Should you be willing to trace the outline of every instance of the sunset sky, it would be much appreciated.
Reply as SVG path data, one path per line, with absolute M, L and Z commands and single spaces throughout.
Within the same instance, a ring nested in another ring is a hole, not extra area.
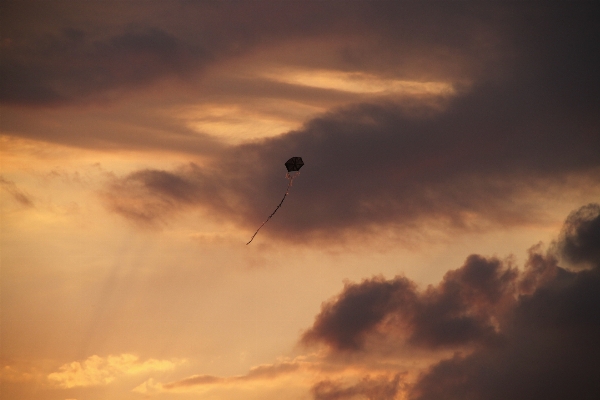
M 0 4 L 0 252 L 0 398 L 10 400 L 239 400 L 503 400 L 600 399 L 600 13 L 594 2 L 532 2 L 240 1 L 41 1 L 7 0 Z M 279 203 L 287 187 L 285 160 L 298 155 L 306 162 L 281 208 L 248 246 L 252 234 Z

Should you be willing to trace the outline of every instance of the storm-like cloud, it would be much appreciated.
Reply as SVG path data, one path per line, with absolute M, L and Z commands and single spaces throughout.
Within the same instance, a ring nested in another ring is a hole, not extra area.
M 568 260 L 575 263 L 590 263 L 593 265 L 600 265 L 600 246 L 597 244 L 600 243 L 600 218 L 593 218 L 600 214 L 600 205 L 596 204 L 590 204 L 576 211 L 569 215 L 564 226 L 559 244 L 559 248 L 562 254 Z
M 465 77 L 490 66 L 500 46 L 494 38 L 494 28 L 481 22 L 489 17 L 490 11 L 469 11 L 465 8 L 441 6 L 434 10 L 419 5 L 361 2 L 349 4 L 265 1 L 260 3 L 218 2 L 191 2 L 183 0 L 170 2 L 145 2 L 143 9 L 136 3 L 120 3 L 117 12 L 111 3 L 78 4 L 74 2 L 5 2 L 2 6 L 2 50 L 0 102 L 13 105 L 60 105 L 107 97 L 111 92 L 147 86 L 162 78 L 177 77 L 189 82 L 190 75 L 202 71 L 207 66 L 244 55 L 253 49 L 276 48 L 287 41 L 292 48 L 300 46 L 309 53 L 307 58 L 294 56 L 291 63 L 305 67 L 351 71 L 375 71 L 382 74 L 411 76 L 427 80 L 434 76 Z M 322 52 L 322 46 L 332 47 L 333 51 Z M 461 23 L 462 30 L 453 29 L 456 23 Z
M 3 49 L 2 74 L 3 78 L 0 93 L 0 102 L 12 104 L 37 105 L 69 103 L 75 101 L 81 101 L 115 89 L 140 86 L 170 75 L 182 74 L 194 65 L 201 65 L 210 57 L 203 49 L 190 47 L 162 29 L 152 27 L 138 30 L 130 29 L 107 38 L 90 38 L 85 31 L 72 28 L 66 28 L 58 34 L 47 36 L 34 44 L 22 44 L 8 39 Z
M 499 310 L 511 302 L 514 297 L 518 274 L 515 269 L 497 259 L 488 259 L 472 254 L 461 268 L 448 272 L 437 287 L 431 286 L 420 292 L 414 283 L 403 276 L 388 280 L 378 277 L 366 280 L 360 283 L 347 283 L 340 295 L 324 304 L 311 329 L 304 333 L 302 341 L 307 344 L 322 341 L 335 351 L 364 349 L 367 338 L 378 332 L 388 332 L 401 331 L 410 344 L 430 348 L 463 345 L 494 340 L 499 336 L 495 326 Z
M 547 283 L 530 296 L 522 297 L 512 312 L 506 327 L 503 345 L 481 349 L 465 357 L 458 356 L 441 362 L 422 375 L 412 390 L 411 399 L 463 399 L 467 397 L 473 399 L 559 399 L 568 396 L 593 399 L 600 395 L 600 386 L 596 378 L 599 365 L 600 349 L 597 339 L 600 334 L 600 278 L 599 267 L 576 273 L 560 270 L 555 279 Z
M 118 195 L 110 196 L 109 207 L 133 220 L 160 221 L 187 207 L 200 207 L 210 215 L 230 220 L 251 231 L 268 216 L 285 190 L 283 163 L 291 156 L 302 156 L 306 163 L 282 211 L 261 234 L 298 241 L 341 241 L 350 236 L 364 236 L 381 228 L 408 229 L 429 224 L 444 228 L 479 229 L 495 224 L 507 226 L 541 221 L 545 217 L 547 201 L 566 191 L 588 189 L 598 190 L 600 178 L 600 143 L 598 114 L 600 94 L 597 69 L 600 65 L 595 49 L 597 24 L 590 19 L 583 5 L 564 10 L 548 7 L 524 21 L 512 7 L 498 13 L 485 9 L 500 41 L 507 50 L 498 53 L 501 58 L 496 65 L 503 73 L 473 77 L 467 87 L 455 82 L 456 90 L 452 98 L 438 99 L 435 107 L 412 98 L 373 97 L 367 101 L 334 109 L 306 122 L 303 127 L 274 138 L 230 147 L 219 153 L 214 162 L 167 171 L 149 169 L 132 173 L 111 183 L 109 193 L 118 188 Z M 173 184 L 186 186 L 185 192 L 172 193 L 169 188 Z M 161 174 L 166 178 L 157 186 L 155 179 Z
M 549 109 L 536 110 L 519 103 L 521 92 L 508 95 L 501 86 L 488 86 L 458 98 L 443 112 L 426 118 L 406 115 L 402 106 L 395 103 L 361 104 L 336 111 L 310 121 L 301 129 L 276 138 L 234 147 L 224 151 L 215 163 L 203 166 L 189 165 L 173 171 L 147 170 L 134 172 L 111 183 L 108 193 L 114 193 L 108 207 L 134 220 L 157 221 L 185 207 L 201 207 L 210 214 L 231 220 L 250 230 L 260 224 L 272 210 L 285 190 L 283 162 L 290 156 L 302 156 L 305 163 L 284 208 L 262 233 L 297 241 L 316 240 L 341 240 L 351 234 L 366 234 L 381 227 L 410 228 L 427 221 L 458 229 L 477 229 L 490 224 L 512 225 L 540 221 L 544 216 L 541 200 L 574 185 L 596 187 L 598 183 L 600 137 L 592 133 L 585 119 L 573 119 L 571 115 L 551 113 Z
M 573 396 L 579 398 L 596 398 L 600 393 L 597 377 L 600 355 L 600 264 L 593 249 L 600 248 L 600 237 L 594 233 L 600 221 L 600 208 L 596 203 L 580 208 L 568 217 L 558 248 L 567 256 L 579 255 L 578 261 L 586 263 L 590 268 L 574 270 L 560 267 L 553 251 L 543 254 L 537 246 L 533 248 L 522 272 L 508 262 L 471 255 L 461 268 L 448 272 L 440 284 L 420 291 L 406 278 L 387 279 L 375 278 L 355 284 L 346 284 L 341 294 L 324 304 L 313 325 L 301 339 L 306 343 L 323 342 L 333 353 L 362 352 L 375 352 L 385 338 L 387 348 L 411 346 L 434 350 L 441 346 L 458 348 L 471 343 L 471 350 L 434 364 L 422 373 L 408 391 L 409 398 L 415 400 L 440 399 L 557 399 Z M 565 242 L 578 244 L 576 250 Z

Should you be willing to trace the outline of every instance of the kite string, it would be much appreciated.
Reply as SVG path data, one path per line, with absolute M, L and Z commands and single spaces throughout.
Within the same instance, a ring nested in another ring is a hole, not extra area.
M 287 196 L 292 185 L 293 179 L 299 175 L 299 171 L 297 174 L 291 175 L 288 173 L 286 174 L 286 178 L 289 179 L 289 182 L 285 193 L 282 199 L 276 208 L 259 227 L 251 238 L 249 242 L 246 243 L 247 245 L 251 243 L 258 232 L 273 216 L 281 206 L 286 197 Z

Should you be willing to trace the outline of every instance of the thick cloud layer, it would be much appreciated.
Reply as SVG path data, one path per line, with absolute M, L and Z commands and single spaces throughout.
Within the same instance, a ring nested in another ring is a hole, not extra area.
M 134 2 L 114 4 L 103 2 L 82 5 L 77 2 L 3 2 L 2 9 L 3 40 L 2 45 L 2 81 L 0 100 L 4 104 L 43 105 L 68 104 L 99 96 L 116 89 L 129 89 L 151 84 L 161 78 L 178 76 L 186 81 L 185 74 L 200 72 L 207 66 L 244 55 L 253 49 L 278 46 L 287 42 L 290 47 L 298 46 L 299 41 L 314 42 L 309 58 L 296 57 L 296 63 L 314 68 L 325 68 L 352 71 L 374 71 L 389 75 L 417 77 L 421 79 L 472 75 L 490 67 L 498 49 L 492 10 L 470 10 L 462 6 L 439 6 L 435 9 L 415 4 L 356 2 L 349 4 L 264 1 L 260 2 L 191 2 L 183 0 L 168 2 L 145 2 L 143 7 Z M 318 48 L 336 43 L 332 55 L 320 54 Z M 458 23 L 463 29 L 454 29 Z
M 600 335 L 600 274 L 597 268 L 576 273 L 560 270 L 555 279 L 537 290 L 533 295 L 521 298 L 519 304 L 513 311 L 502 345 L 479 350 L 466 357 L 458 357 L 439 363 L 422 376 L 412 392 L 412 399 L 463 399 L 467 397 L 473 399 L 559 399 L 571 396 L 584 399 L 597 398 L 600 393 L 600 385 L 596 377 L 599 367 L 600 347 L 597 339 Z
M 600 365 L 600 264 L 596 254 L 588 250 L 600 248 L 599 238 L 594 229 L 600 221 L 600 206 L 594 204 L 583 207 L 566 220 L 564 241 L 580 244 L 576 253 L 570 245 L 560 247 L 571 257 L 576 254 L 592 268 L 575 271 L 561 268 L 552 254 L 544 255 L 534 248 L 523 272 L 500 260 L 470 256 L 463 267 L 449 272 L 438 286 L 419 291 L 405 277 L 387 281 L 381 278 L 370 279 L 358 284 L 347 284 L 341 294 L 324 305 L 313 326 L 302 338 L 305 343 L 323 342 L 333 353 L 377 350 L 382 336 L 397 347 L 414 346 L 435 349 L 442 345 L 458 348 L 468 344 L 475 344 L 471 353 L 444 360 L 422 373 L 409 392 L 409 398 L 416 400 L 439 399 L 558 399 L 569 397 L 592 399 L 600 396 L 600 384 L 596 378 Z M 370 344 L 369 338 L 379 339 Z
M 600 214 L 600 206 L 597 204 L 590 204 L 574 212 L 568 217 L 563 230 L 559 247 L 561 252 L 567 260 L 577 263 L 590 263 L 593 265 L 600 265 L 600 246 L 597 245 L 600 243 L 600 219 L 593 217 Z
M 283 162 L 291 156 L 303 156 L 306 164 L 283 209 L 261 234 L 298 241 L 337 240 L 386 228 L 412 228 L 428 222 L 457 229 L 536 222 L 545 216 L 541 200 L 570 189 L 569 185 L 598 188 L 600 143 L 598 110 L 600 95 L 597 10 L 586 4 L 535 6 L 524 4 L 470 6 L 460 3 L 436 6 L 387 2 L 259 2 L 150 2 L 143 9 L 128 2 L 121 4 L 120 17 L 105 24 L 110 5 L 78 6 L 76 2 L 35 4 L 16 2 L 3 3 L 2 80 L 0 100 L 7 106 L 60 106 L 127 97 L 123 94 L 149 87 L 164 79 L 180 80 L 182 96 L 172 102 L 193 103 L 184 87 L 201 95 L 211 84 L 202 80 L 204 70 L 226 68 L 257 52 L 251 72 L 239 67 L 238 74 L 258 77 L 262 66 L 283 66 L 309 73 L 322 71 L 364 74 L 382 79 L 444 83 L 455 87 L 451 97 L 368 95 L 362 103 L 334 109 L 277 138 L 240 146 L 220 147 L 204 135 L 154 117 L 129 133 L 121 123 L 101 129 L 83 125 L 77 130 L 52 123 L 34 137 L 79 146 L 98 143 L 141 148 L 156 147 L 205 155 L 209 151 L 216 161 L 202 166 L 190 165 L 167 171 L 144 169 L 111 182 L 105 197 L 111 209 L 135 221 L 150 223 L 167 220 L 174 213 L 194 206 L 212 215 L 227 219 L 252 232 L 273 209 L 285 189 Z M 236 89 L 240 76 L 224 74 L 232 80 L 217 92 L 225 98 L 238 90 L 248 97 L 260 85 L 274 84 L 263 75 L 261 83 Z M 9 127 L 17 135 L 31 135 L 14 123 Z M 305 90 L 306 86 L 277 82 L 286 87 Z M 277 99 L 288 89 L 278 88 Z M 160 122 L 159 133 L 152 129 Z M 149 111 L 139 118 L 149 119 Z
M 204 166 L 188 166 L 176 171 L 138 171 L 113 183 L 120 192 L 108 202 L 111 208 L 135 220 L 155 221 L 167 218 L 171 212 L 187 207 L 202 207 L 210 214 L 232 220 L 249 230 L 259 225 L 272 210 L 285 189 L 283 163 L 290 156 L 302 156 L 306 163 L 283 210 L 261 234 L 296 240 L 340 240 L 348 235 L 367 234 L 382 227 L 410 228 L 428 221 L 452 228 L 479 228 L 491 224 L 508 225 L 535 222 L 544 217 L 543 201 L 573 187 L 598 187 L 600 162 L 599 114 L 600 84 L 596 71 L 600 65 L 596 50 L 598 25 L 584 5 L 578 5 L 567 9 L 548 7 L 534 12 L 525 6 L 499 10 L 484 8 L 477 17 L 468 13 L 464 16 L 481 22 L 487 16 L 499 45 L 488 51 L 499 58 L 487 74 L 470 76 L 470 86 L 462 88 L 456 82 L 457 92 L 453 98 L 442 100 L 434 110 L 419 100 L 381 98 L 331 111 L 308 122 L 300 129 L 269 140 L 232 147 L 220 154 L 217 162 Z M 168 187 L 184 183 L 188 190 L 174 193 Z M 160 174 L 167 177 L 157 186 L 154 178 Z M 463 39 L 456 38 L 458 48 L 465 44 Z M 421 34 L 410 38 L 420 43 Z M 450 38 L 439 43 L 455 43 Z
M 364 349 L 367 337 L 377 332 L 389 332 L 400 331 L 406 336 L 406 340 L 413 345 L 435 348 L 443 346 L 455 346 L 492 341 L 498 337 L 495 325 L 501 310 L 513 301 L 518 276 L 517 272 L 497 259 L 488 259 L 472 254 L 461 268 L 447 273 L 441 284 L 421 292 L 407 278 L 399 277 L 389 281 L 382 278 L 373 278 L 357 284 L 347 283 L 341 295 L 324 304 L 312 328 L 303 335 L 303 342 L 308 344 L 321 341 L 336 351 Z
M 2 63 L 2 73 L 3 78 L 0 93 L 0 102 L 12 104 L 35 105 L 55 105 L 84 100 L 115 89 L 137 87 L 144 85 L 166 76 L 181 74 L 193 67 L 200 67 L 209 57 L 203 49 L 189 46 L 163 30 L 155 28 L 136 30 L 128 30 L 107 38 L 89 38 L 85 31 L 66 27 L 60 34 L 50 35 L 34 44 L 28 45 L 7 41 L 2 52 L 6 61 Z
M 334 112 L 309 122 L 303 129 L 266 141 L 231 148 L 214 164 L 204 167 L 190 165 L 175 171 L 143 170 L 113 182 L 110 207 L 135 220 L 157 221 L 184 207 L 195 206 L 237 222 L 249 230 L 259 225 L 272 210 L 285 190 L 283 162 L 290 156 L 302 156 L 305 164 L 283 209 L 262 233 L 286 238 L 299 232 L 292 240 L 323 239 L 336 240 L 349 233 L 366 233 L 381 226 L 412 227 L 426 220 L 457 228 L 471 228 L 492 223 L 508 225 L 536 221 L 543 217 L 540 200 L 558 190 L 567 190 L 568 177 L 576 176 L 587 185 L 598 186 L 600 137 L 590 131 L 588 124 L 591 114 L 580 119 L 548 109 L 532 110 L 520 102 L 521 93 L 508 95 L 501 86 L 479 88 L 453 102 L 444 113 L 428 118 L 408 117 L 396 103 L 364 104 Z

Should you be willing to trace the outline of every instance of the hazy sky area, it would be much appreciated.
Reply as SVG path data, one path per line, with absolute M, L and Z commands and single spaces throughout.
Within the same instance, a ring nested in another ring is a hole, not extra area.
M 202 1 L 7 1 L 0 3 L 0 319 L 0 398 L 10 400 L 259 400 L 539 400 L 600 398 L 600 37 L 600 11 L 594 2 Z M 300 155 L 305 163 L 280 210 L 246 246 L 253 233 L 278 204 L 287 187 L 285 160 Z

